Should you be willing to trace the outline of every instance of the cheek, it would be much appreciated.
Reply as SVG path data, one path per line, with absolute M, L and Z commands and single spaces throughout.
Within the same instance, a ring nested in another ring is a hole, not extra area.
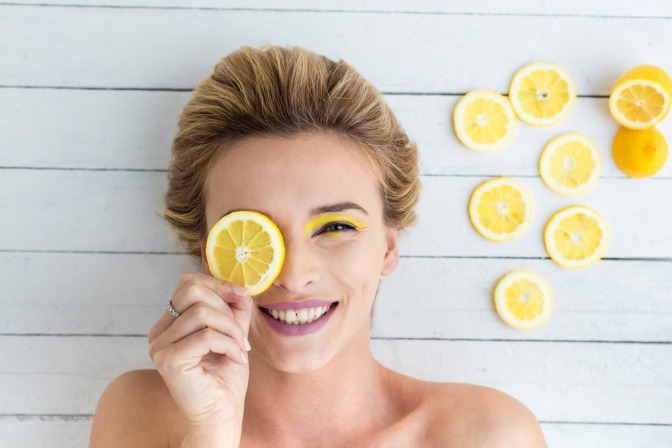
M 328 270 L 331 274 L 332 278 L 338 282 L 340 286 L 348 290 L 348 292 L 368 293 L 374 296 L 378 286 L 385 252 L 384 246 L 380 244 L 373 244 L 373 242 L 367 242 L 367 244 L 357 244 L 347 245 L 331 251 L 328 255 Z

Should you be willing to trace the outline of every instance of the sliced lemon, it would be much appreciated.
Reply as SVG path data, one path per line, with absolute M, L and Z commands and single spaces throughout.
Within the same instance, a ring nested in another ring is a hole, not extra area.
M 663 134 L 655 128 L 651 128 L 642 130 L 632 130 L 625 127 L 620 127 L 614 138 L 612 145 L 612 154 L 614 161 L 619 169 L 630 177 L 637 178 L 643 178 L 650 177 L 654 175 L 663 168 L 668 157 L 668 145 Z
M 539 62 L 526 65 L 516 72 L 511 82 L 509 90 L 509 99 L 518 118 L 528 124 L 536 126 L 549 126 L 557 123 L 566 117 L 572 108 L 576 98 L 576 90 L 573 80 L 570 75 L 564 68 L 552 63 Z
M 497 313 L 504 322 L 515 329 L 528 330 L 536 328 L 546 323 L 551 315 L 552 307 L 552 292 L 547 282 L 536 273 L 528 270 L 516 270 L 505 275 L 498 283 L 494 292 L 494 302 Z
M 609 109 L 612 116 L 619 124 L 631 129 L 646 129 L 654 126 L 666 117 L 669 111 L 672 100 L 672 80 L 668 74 L 660 68 L 650 65 L 641 65 L 625 72 L 617 81 L 612 90 L 609 100 Z
M 592 140 L 582 134 L 572 133 L 561 135 L 553 139 L 546 144 L 540 156 L 539 167 L 540 176 L 546 185 L 552 190 L 563 195 L 572 196 L 584 193 L 594 186 L 600 176 L 601 168 L 601 156 L 598 148 Z
M 469 92 L 460 99 L 455 107 L 453 117 L 455 131 L 458 139 L 469 149 L 484 152 L 495 152 L 509 144 L 515 133 L 516 122 L 515 115 L 508 100 L 502 95 L 493 91 L 481 89 Z
M 506 177 L 500 177 L 483 182 L 475 189 L 471 196 L 468 207 L 469 218 L 475 230 L 486 239 L 498 242 L 512 240 L 520 237 L 530 225 L 532 217 L 532 198 L 527 189 L 519 182 Z
M 546 224 L 544 232 L 544 241 L 546 249 L 551 259 L 564 268 L 577 269 L 588 267 L 601 259 L 607 247 L 609 239 L 609 228 L 604 218 L 591 208 L 581 205 L 575 205 L 563 209 L 555 213 Z
M 214 277 L 240 286 L 247 287 L 251 295 L 256 295 L 264 291 L 270 286 L 280 273 L 284 260 L 285 249 L 282 235 L 276 224 L 263 214 L 253 211 L 235 211 L 224 216 L 213 226 L 209 233 L 206 245 L 206 257 L 210 271 Z

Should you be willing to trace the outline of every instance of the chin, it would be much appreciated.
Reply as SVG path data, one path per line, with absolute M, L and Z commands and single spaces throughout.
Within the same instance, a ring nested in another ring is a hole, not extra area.
M 317 353 L 313 355 L 306 355 L 305 351 L 297 350 L 298 353 L 271 354 L 265 353 L 257 353 L 269 367 L 280 372 L 290 374 L 315 372 L 327 366 L 333 358 L 332 356 L 327 356 L 325 352 Z

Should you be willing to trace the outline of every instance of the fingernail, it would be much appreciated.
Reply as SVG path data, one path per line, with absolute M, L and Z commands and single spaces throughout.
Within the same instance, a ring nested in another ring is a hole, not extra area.
M 249 341 L 247 337 L 245 337 L 244 341 L 244 345 L 247 351 L 249 351 L 251 350 L 251 346 Z
M 232 290 L 236 295 L 240 296 L 244 296 L 248 295 L 248 289 L 242 286 L 234 285 L 233 284 Z

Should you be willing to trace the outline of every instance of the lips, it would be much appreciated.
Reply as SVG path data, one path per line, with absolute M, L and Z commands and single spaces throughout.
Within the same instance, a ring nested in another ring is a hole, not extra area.
M 309 334 L 318 330 L 327 323 L 338 303 L 319 300 L 309 300 L 301 302 L 285 302 L 270 304 L 263 307 L 259 307 L 262 315 L 272 328 L 282 334 L 296 336 Z

